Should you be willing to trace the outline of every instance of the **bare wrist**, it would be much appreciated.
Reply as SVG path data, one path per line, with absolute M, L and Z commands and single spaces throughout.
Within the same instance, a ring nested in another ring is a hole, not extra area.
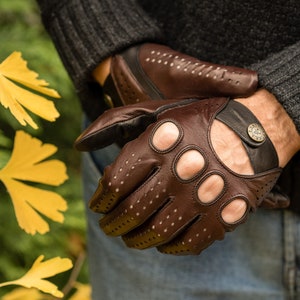
M 106 79 L 110 72 L 111 57 L 109 57 L 99 64 L 95 69 L 92 74 L 93 78 L 101 85 L 103 86 L 104 83 Z

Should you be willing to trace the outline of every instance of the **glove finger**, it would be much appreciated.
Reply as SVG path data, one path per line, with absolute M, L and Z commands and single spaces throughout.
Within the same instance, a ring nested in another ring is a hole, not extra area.
M 111 109 L 105 112 L 84 131 L 76 140 L 74 145 L 77 150 L 84 151 L 92 151 L 109 145 L 117 141 L 127 141 L 135 138 L 146 129 L 148 125 L 156 121 L 157 115 L 164 111 L 173 107 L 182 107 L 192 102 L 199 101 L 196 99 L 187 99 L 182 101 L 174 100 L 148 101 L 141 103 Z
M 181 232 L 191 223 L 198 217 L 198 212 L 189 206 L 184 206 L 182 202 L 183 198 L 178 201 L 175 200 L 171 201 L 166 205 L 146 223 L 142 226 L 141 226 L 122 237 L 124 241 L 128 247 L 139 249 L 144 249 L 156 246 L 162 243 L 165 243 L 177 236 Z
M 113 209 L 121 200 L 126 198 L 129 195 L 139 186 L 145 182 L 156 168 L 157 162 L 155 158 L 151 157 L 147 157 L 147 155 L 143 155 L 142 150 L 138 145 L 138 141 L 135 140 L 125 146 L 114 163 L 105 168 L 104 174 L 100 181 L 97 189 L 91 199 L 89 205 L 92 210 L 99 213 L 106 213 Z M 140 151 L 136 152 L 138 148 Z
M 202 219 L 201 215 L 191 226 L 180 235 L 176 238 L 170 242 L 159 246 L 156 248 L 161 252 L 166 254 L 181 255 L 196 255 L 200 254 L 202 250 L 206 248 L 216 240 L 223 240 L 225 232 L 224 228 L 221 223 L 217 222 L 212 222 L 207 218 Z
M 166 204 L 169 200 L 168 194 L 166 193 L 166 189 L 162 188 L 164 179 L 160 178 L 157 171 L 153 173 L 149 179 L 139 188 L 122 201 L 117 207 L 102 218 L 99 223 L 103 231 L 108 235 L 117 236 L 122 235 L 135 228 L 146 221 L 152 215 Z

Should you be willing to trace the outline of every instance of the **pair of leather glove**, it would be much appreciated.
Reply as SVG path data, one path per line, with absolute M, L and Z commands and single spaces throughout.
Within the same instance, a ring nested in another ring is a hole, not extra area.
M 122 236 L 127 246 L 139 249 L 154 247 L 164 253 L 183 255 L 188 254 L 198 254 L 216 240 L 224 239 L 225 232 L 231 231 L 246 220 L 249 213 L 261 206 L 272 208 L 285 207 L 289 204 L 285 197 L 273 189 L 281 172 L 278 163 L 277 153 L 262 126 L 252 112 L 232 98 L 249 96 L 257 90 L 257 73 L 245 69 L 208 63 L 175 51 L 165 46 L 154 44 L 144 44 L 129 49 L 112 57 L 110 74 L 104 85 L 105 98 L 115 107 L 107 111 L 86 129 L 75 142 L 75 147 L 82 151 L 92 151 L 106 146 L 112 143 L 126 144 L 113 164 L 107 167 L 97 189 L 90 202 L 90 208 L 95 212 L 104 214 L 99 223 L 105 233 L 112 236 Z M 254 175 L 240 175 L 224 165 L 215 152 L 210 137 L 211 126 L 215 119 L 224 123 L 237 134 L 246 150 L 254 172 Z M 185 176 L 178 171 L 178 166 L 184 157 L 192 151 L 197 155 L 202 164 L 192 176 Z M 236 199 L 243 200 L 245 208 L 241 216 L 233 222 L 228 222 L 221 213 Z M 202 199 L 200 189 L 216 176 L 220 179 L 221 185 L 210 199 Z M 174 129 L 172 135 L 167 135 L 162 147 L 154 142 L 158 133 L 166 125 Z

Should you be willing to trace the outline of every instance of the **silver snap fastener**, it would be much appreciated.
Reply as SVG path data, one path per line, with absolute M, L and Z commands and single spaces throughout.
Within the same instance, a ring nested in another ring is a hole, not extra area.
M 248 126 L 248 134 L 251 139 L 257 142 L 263 142 L 266 138 L 266 134 L 264 130 L 261 125 L 260 125 L 256 123 L 253 123 Z

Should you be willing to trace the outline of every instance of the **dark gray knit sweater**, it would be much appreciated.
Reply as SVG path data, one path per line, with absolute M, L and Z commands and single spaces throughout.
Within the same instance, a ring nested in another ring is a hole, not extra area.
M 103 108 L 99 107 L 99 87 L 92 83 L 90 76 L 92 70 L 106 57 L 134 44 L 149 41 L 166 44 L 175 49 L 204 60 L 213 62 L 238 66 L 247 66 L 258 71 L 261 85 L 273 93 L 282 104 L 293 120 L 300 132 L 300 1 L 296 0 L 188 0 L 164 0 L 160 1 L 146 0 L 38 0 L 41 9 L 43 21 L 58 50 L 64 64 L 74 83 L 85 110 L 91 118 L 95 118 Z

